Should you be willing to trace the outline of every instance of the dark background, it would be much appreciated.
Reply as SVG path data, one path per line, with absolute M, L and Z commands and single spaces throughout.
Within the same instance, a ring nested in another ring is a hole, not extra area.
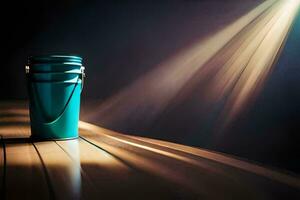
M 257 6 L 263 0 L 225 0 L 181 1 L 109 1 L 105 2 L 97 1 L 66 0 L 10 2 L 7 6 L 3 7 L 1 28 L 2 32 L 1 40 L 2 50 L 1 57 L 2 67 L 0 83 L 1 87 L 0 100 L 27 99 L 24 68 L 29 55 L 55 53 L 77 54 L 83 56 L 88 76 L 82 97 L 83 113 L 90 102 L 105 100 L 164 60 L 190 44 L 219 30 Z M 199 113 L 193 112 L 195 105 L 190 103 L 174 109 L 152 126 L 142 127 L 135 124 L 126 125 L 126 120 L 122 125 L 102 123 L 101 116 L 90 121 L 107 128 L 131 134 L 157 138 L 200 147 L 232 154 L 272 166 L 300 172 L 299 149 L 300 95 L 300 71 L 299 50 L 300 20 L 298 16 L 294 29 L 291 33 L 286 46 L 263 90 L 252 107 L 235 121 L 228 130 L 225 137 L 221 141 L 213 142 L 210 133 L 198 125 Z

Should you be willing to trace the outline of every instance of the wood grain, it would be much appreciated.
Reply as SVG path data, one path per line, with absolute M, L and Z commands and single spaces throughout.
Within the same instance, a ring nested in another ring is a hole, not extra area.
M 7 199 L 20 199 L 21 197 L 25 199 L 49 199 L 49 192 L 47 183 L 46 179 L 41 162 L 36 151 L 32 145 L 27 143 L 7 143 L 6 146 L 6 157 L 7 161 L 6 166 L 6 181 L 5 185 Z

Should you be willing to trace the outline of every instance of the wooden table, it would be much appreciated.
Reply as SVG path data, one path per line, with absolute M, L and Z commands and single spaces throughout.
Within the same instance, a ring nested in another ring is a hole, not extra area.
M 300 199 L 300 180 L 298 175 L 269 169 L 231 156 L 196 148 L 158 140 L 126 135 L 105 129 L 86 122 L 80 122 L 80 135 L 78 139 L 62 141 L 34 141 L 30 139 L 30 133 L 28 112 L 26 104 L 17 102 L 0 104 L 0 133 L 1 137 L 0 158 L 0 199 L 146 199 Z

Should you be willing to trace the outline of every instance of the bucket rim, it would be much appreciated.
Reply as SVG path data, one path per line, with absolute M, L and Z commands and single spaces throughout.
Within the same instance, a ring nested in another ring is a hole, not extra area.
M 82 63 L 80 62 L 68 62 L 54 63 L 39 62 L 35 63 L 30 63 L 30 66 L 33 68 L 38 67 L 36 68 L 45 67 L 45 65 L 51 65 L 53 68 L 53 66 L 56 67 L 60 66 L 61 68 L 61 65 L 65 65 L 63 66 L 69 65 L 78 67 L 82 66 Z
M 28 59 L 28 63 L 29 65 L 41 63 L 41 64 L 46 63 L 63 63 L 68 62 L 77 63 L 81 63 L 83 59 L 82 58 L 81 56 L 73 54 L 47 54 L 49 55 L 44 54 L 46 55 L 41 55 L 29 56 Z

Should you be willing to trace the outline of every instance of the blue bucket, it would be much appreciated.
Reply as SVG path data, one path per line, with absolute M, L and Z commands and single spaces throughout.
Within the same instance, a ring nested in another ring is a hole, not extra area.
M 38 139 L 70 139 L 78 137 L 78 125 L 80 109 L 80 97 L 83 86 L 84 75 L 84 68 L 82 65 L 82 58 L 75 56 L 53 55 L 47 56 L 37 56 L 29 58 L 28 66 L 26 66 L 27 81 L 29 97 L 29 103 L 31 127 L 31 137 Z

